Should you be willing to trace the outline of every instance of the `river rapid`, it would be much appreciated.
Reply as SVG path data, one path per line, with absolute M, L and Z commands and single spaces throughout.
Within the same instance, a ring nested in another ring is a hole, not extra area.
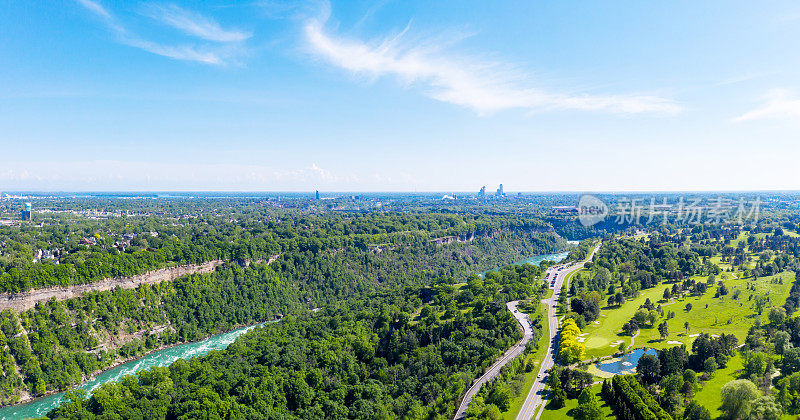
M 188 359 L 206 355 L 209 351 L 225 349 L 238 337 L 258 325 L 254 325 L 211 336 L 201 341 L 183 344 L 153 352 L 141 358 L 118 365 L 97 375 L 92 379 L 81 384 L 77 387 L 86 390 L 88 394 L 104 383 L 118 380 L 127 375 L 131 375 L 154 366 L 167 366 L 180 359 Z M 35 399 L 28 403 L 0 408 L 0 419 L 23 419 L 41 417 L 61 403 L 64 393 L 59 393 Z

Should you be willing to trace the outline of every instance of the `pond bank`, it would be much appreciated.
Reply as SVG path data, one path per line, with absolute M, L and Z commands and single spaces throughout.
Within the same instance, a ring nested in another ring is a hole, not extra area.
M 657 352 L 653 349 L 645 348 L 638 348 L 627 353 L 619 357 L 609 359 L 592 364 L 586 371 L 600 377 L 607 378 L 621 374 L 635 374 L 637 365 L 640 358 L 646 354 L 657 356 Z

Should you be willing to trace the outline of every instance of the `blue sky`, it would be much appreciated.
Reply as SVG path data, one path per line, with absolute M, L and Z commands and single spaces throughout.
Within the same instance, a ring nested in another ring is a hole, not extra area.
M 608 2 L 364 1 L 332 2 L 227 1 L 190 2 L 78 0 L 28 2 L 0 0 L 0 190 L 187 190 L 470 191 L 504 182 L 507 191 L 680 190 L 797 189 L 800 123 L 800 3 L 775 1 L 767 4 L 739 1 Z

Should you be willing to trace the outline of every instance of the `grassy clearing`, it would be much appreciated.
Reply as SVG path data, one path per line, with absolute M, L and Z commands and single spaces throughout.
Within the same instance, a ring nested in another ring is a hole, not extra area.
M 545 407 L 540 419 L 555 420 L 568 419 L 570 420 L 574 418 L 572 414 L 574 409 L 578 406 L 578 399 L 570 399 L 565 402 L 565 406 L 556 410 L 549 409 Z M 592 387 L 592 391 L 596 394 L 598 399 L 601 403 L 601 408 L 605 418 L 610 419 L 616 418 L 613 413 L 611 407 L 604 401 L 600 395 L 601 389 L 601 385 L 596 385 Z
M 721 402 L 721 390 L 724 385 L 730 381 L 738 379 L 743 366 L 742 356 L 737 351 L 736 355 L 730 358 L 726 367 L 717 371 L 714 376 L 700 386 L 694 398 L 699 404 L 705 407 L 709 410 L 712 419 L 719 419 L 723 418 L 723 414 L 720 410 Z M 796 419 L 796 416 L 785 414 L 780 418 L 785 419 Z
M 565 292 L 562 295 L 562 297 L 566 295 L 570 289 L 570 283 L 574 277 L 581 276 L 580 272 L 589 272 L 585 269 L 581 269 L 569 273 L 562 284 L 562 290 Z M 561 316 L 566 314 L 565 308 L 560 305 L 558 307 L 557 315 Z
M 742 343 L 748 330 L 759 316 L 754 308 L 754 303 L 747 297 L 767 294 L 771 301 L 760 317 L 762 323 L 767 323 L 768 307 L 782 305 L 788 296 L 794 277 L 793 273 L 785 272 L 780 274 L 755 280 L 738 278 L 724 281 L 730 291 L 728 295 L 720 298 L 714 298 L 716 287 L 711 288 L 704 296 L 676 299 L 674 305 L 664 307 L 665 311 L 670 310 L 676 313 L 675 318 L 667 321 L 670 333 L 666 340 L 662 340 L 656 329 L 642 331 L 637 341 L 654 348 L 661 348 L 669 346 L 668 341 L 679 341 L 690 347 L 694 335 L 703 332 L 711 334 L 734 334 Z M 742 290 L 738 301 L 731 298 L 736 289 Z M 746 291 L 747 283 L 755 286 L 756 291 Z M 689 312 L 684 310 L 686 303 L 691 303 L 693 307 Z M 782 278 L 784 284 L 772 283 L 773 279 Z M 690 331 L 685 331 L 684 325 L 688 321 Z
M 603 308 L 597 321 L 588 324 L 582 332 L 587 333 L 585 344 L 588 358 L 612 355 L 616 350 L 618 341 L 630 342 L 630 337 L 621 335 L 621 327 L 648 298 L 655 304 L 662 304 L 665 314 L 669 311 L 675 312 L 675 317 L 667 321 L 669 336 L 662 340 L 656 328 L 647 326 L 641 328 L 640 335 L 636 339 L 635 347 L 665 348 L 684 343 L 690 348 L 695 336 L 701 332 L 712 334 L 733 334 L 742 342 L 746 336 L 748 329 L 755 321 L 754 303 L 748 300 L 750 295 L 768 294 L 771 301 L 761 315 L 762 323 L 766 323 L 769 306 L 780 306 L 788 296 L 793 279 L 793 273 L 785 272 L 774 276 L 764 277 L 757 280 L 741 278 L 741 273 L 735 273 L 737 278 L 731 278 L 724 281 L 730 293 L 720 298 L 713 297 L 718 286 L 711 286 L 704 296 L 697 297 L 687 296 L 674 299 L 674 303 L 661 301 L 664 289 L 672 285 L 663 284 L 641 292 L 639 296 L 629 300 L 619 308 Z M 738 301 L 732 298 L 735 289 L 742 290 Z M 755 291 L 746 290 L 747 283 L 755 286 Z M 692 303 L 692 309 L 688 312 L 684 309 L 687 303 Z M 779 277 L 783 279 L 783 284 L 772 282 Z M 685 330 L 684 325 L 688 321 L 689 331 Z M 661 318 L 655 324 L 661 323 L 665 318 Z M 697 281 L 706 281 L 698 277 Z
M 528 393 L 532 387 L 537 374 L 538 370 L 525 373 L 525 381 L 520 395 L 513 399 L 508 411 L 501 413 L 504 420 L 515 420 L 523 405 Z
M 718 370 L 713 377 L 700 386 L 694 398 L 697 402 L 709 410 L 712 418 L 720 417 L 723 413 L 719 410 L 721 403 L 721 388 L 728 382 L 732 380 L 738 379 L 739 372 L 742 368 L 742 356 L 738 353 L 729 359 L 726 368 Z

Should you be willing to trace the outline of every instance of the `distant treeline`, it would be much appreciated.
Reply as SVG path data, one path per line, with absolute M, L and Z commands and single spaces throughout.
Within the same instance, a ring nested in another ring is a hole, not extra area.
M 54 223 L 42 226 L 0 227 L 0 292 L 16 292 L 51 286 L 63 286 L 87 283 L 110 277 L 127 277 L 172 265 L 195 264 L 213 260 L 241 262 L 264 259 L 286 252 L 313 253 L 353 248 L 366 251 L 371 245 L 386 244 L 397 246 L 423 244 L 435 238 L 450 236 L 478 237 L 504 232 L 543 232 L 552 228 L 538 219 L 503 216 L 485 216 L 446 214 L 407 214 L 399 213 L 358 215 L 346 217 L 337 214 L 277 216 L 259 213 L 234 215 L 240 219 L 181 219 L 180 224 L 170 220 L 148 219 L 111 219 L 103 221 L 86 220 Z M 39 249 L 51 254 L 39 259 Z

